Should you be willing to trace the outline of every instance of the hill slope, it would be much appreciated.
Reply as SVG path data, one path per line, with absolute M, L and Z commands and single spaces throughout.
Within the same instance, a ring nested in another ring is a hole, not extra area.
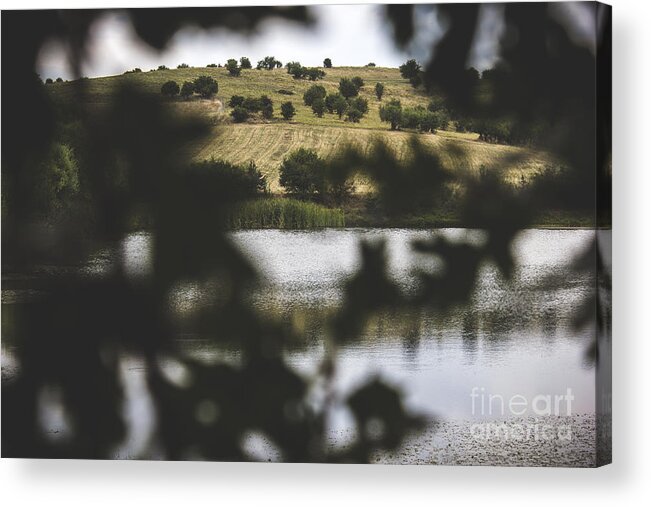
M 402 101 L 403 107 L 427 106 L 429 99 L 423 92 L 416 90 L 402 77 L 397 69 L 370 67 L 336 67 L 326 70 L 326 77 L 317 83 L 324 86 L 328 93 L 337 91 L 340 78 L 359 76 L 366 82 L 360 93 L 369 102 L 369 111 L 359 123 L 347 122 L 327 113 L 321 118 L 316 117 L 308 106 L 303 104 L 303 94 L 314 82 L 293 79 L 284 69 L 268 70 L 243 70 L 240 77 L 231 77 L 224 68 L 196 68 L 164 70 L 90 79 L 87 83 L 88 99 L 91 105 L 101 106 L 109 103 L 111 93 L 119 84 L 134 83 L 153 94 L 160 94 L 160 88 L 165 81 L 174 80 L 180 85 L 201 75 L 210 75 L 219 82 L 219 90 L 215 100 L 171 100 L 168 105 L 180 113 L 196 112 L 212 120 L 215 125 L 208 138 L 189 146 L 190 156 L 197 160 L 215 157 L 238 163 L 254 161 L 267 176 L 272 190 L 278 191 L 278 169 L 283 158 L 294 149 L 301 147 L 316 149 L 325 158 L 351 143 L 365 150 L 376 139 L 382 139 L 392 145 L 400 157 L 408 156 L 407 144 L 412 133 L 391 131 L 379 118 L 379 108 L 382 103 L 374 95 L 375 82 L 382 82 L 385 87 L 383 102 L 396 98 Z M 479 142 L 476 135 L 446 131 L 435 134 L 413 134 L 434 149 L 441 149 L 446 162 L 453 170 L 477 172 L 480 167 L 500 166 L 504 171 L 505 178 L 515 183 L 536 171 L 549 161 L 544 153 L 513 147 Z M 266 94 L 274 101 L 275 119 L 239 124 L 230 124 L 229 109 L 226 105 L 232 95 L 259 97 Z M 63 100 L 72 98 L 73 88 L 70 83 L 55 83 L 48 87 L 56 98 Z M 296 115 L 290 123 L 280 118 L 279 105 L 290 100 L 296 108 Z M 520 155 L 517 165 L 500 161 L 513 155 Z M 450 154 L 449 146 L 463 149 L 464 157 Z

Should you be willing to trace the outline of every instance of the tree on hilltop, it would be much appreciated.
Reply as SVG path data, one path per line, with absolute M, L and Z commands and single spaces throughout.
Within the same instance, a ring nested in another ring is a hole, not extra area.
M 227 60 L 226 64 L 226 68 L 231 76 L 235 77 L 239 76 L 241 72 L 241 68 L 237 66 L 239 65 L 238 64 L 237 60 L 231 58 L 231 59 Z

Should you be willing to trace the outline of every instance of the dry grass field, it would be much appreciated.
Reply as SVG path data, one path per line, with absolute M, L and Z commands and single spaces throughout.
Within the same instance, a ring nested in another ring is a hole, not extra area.
M 210 137 L 192 147 L 195 159 L 221 158 L 234 163 L 243 163 L 253 159 L 266 176 L 272 191 L 278 190 L 278 169 L 284 157 L 292 151 L 301 147 L 314 149 L 324 158 L 332 156 L 348 146 L 354 146 L 364 150 L 370 148 L 375 140 L 381 140 L 389 144 L 401 160 L 409 157 L 409 142 L 413 136 L 441 155 L 443 161 L 449 169 L 470 174 L 477 174 L 482 166 L 491 169 L 498 166 L 503 172 L 505 180 L 517 185 L 522 177 L 527 178 L 542 167 L 548 160 L 544 153 L 530 152 L 514 147 L 484 143 L 454 135 L 413 134 L 406 132 L 312 125 L 267 123 L 263 124 L 244 124 L 215 127 Z
M 163 82 L 174 80 L 180 85 L 202 75 L 212 76 L 218 81 L 219 89 L 215 99 L 170 100 L 168 106 L 180 114 L 195 113 L 208 118 L 214 125 L 209 137 L 188 147 L 192 159 L 199 160 L 214 157 L 237 163 L 253 160 L 267 176 L 272 191 L 278 191 L 278 169 L 284 157 L 293 150 L 302 147 L 315 149 L 322 156 L 329 157 L 350 144 L 367 150 L 377 138 L 391 145 L 400 158 L 408 157 L 410 137 L 416 135 L 420 141 L 440 153 L 451 170 L 473 174 L 483 166 L 490 170 L 499 169 L 506 180 L 515 184 L 539 170 L 549 161 L 546 154 L 515 147 L 478 142 L 476 134 L 461 134 L 451 131 L 441 131 L 436 134 L 423 134 L 401 131 L 390 131 L 387 124 L 380 121 L 379 106 L 392 98 L 400 99 L 404 107 L 427 106 L 429 99 L 422 91 L 414 89 L 407 80 L 401 77 L 398 69 L 373 67 L 336 67 L 326 70 L 326 77 L 316 83 L 324 86 L 328 93 L 337 91 L 340 78 L 359 76 L 366 82 L 359 94 L 368 100 L 369 111 L 359 123 L 351 123 L 327 113 L 321 118 L 316 117 L 308 106 L 303 104 L 303 94 L 314 82 L 293 79 L 284 68 L 273 70 L 243 70 L 240 77 L 231 77 L 225 68 L 195 68 L 153 71 L 90 79 L 86 81 L 87 100 L 94 105 L 101 106 L 109 103 L 112 91 L 121 84 L 134 84 L 143 90 L 158 95 Z M 228 101 L 232 95 L 259 97 L 266 94 L 273 100 L 275 117 L 269 121 L 255 120 L 237 125 L 230 121 Z M 73 83 L 54 83 L 47 87 L 57 99 L 65 101 L 73 98 Z M 296 108 L 296 116 L 290 121 L 283 120 L 279 113 L 280 104 L 290 100 Z M 376 82 L 383 82 L 385 89 L 382 102 L 376 98 L 374 90 Z M 279 90 L 293 92 L 289 96 Z

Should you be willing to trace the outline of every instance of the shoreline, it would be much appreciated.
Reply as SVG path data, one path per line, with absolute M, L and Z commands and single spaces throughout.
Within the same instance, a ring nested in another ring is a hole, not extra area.
M 444 420 L 429 425 L 419 434 L 407 439 L 396 452 L 382 452 L 375 455 L 372 463 L 389 464 L 464 466 L 568 467 L 573 468 L 591 468 L 597 466 L 597 431 L 595 414 L 578 414 L 570 416 L 519 417 L 493 420 Z M 547 439 L 542 437 L 542 428 L 546 428 Z

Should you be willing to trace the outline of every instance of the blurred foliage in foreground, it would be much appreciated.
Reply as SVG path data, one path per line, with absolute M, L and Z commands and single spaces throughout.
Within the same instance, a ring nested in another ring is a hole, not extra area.
M 237 460 L 248 459 L 241 442 L 249 432 L 260 432 L 274 444 L 285 461 L 368 462 L 375 450 L 395 448 L 425 421 L 405 409 L 401 392 L 376 378 L 341 398 L 332 391 L 337 370 L 337 344 L 356 340 L 368 319 L 383 309 L 424 306 L 443 310 L 466 302 L 482 262 L 494 262 L 507 278 L 514 269 L 509 243 L 529 222 L 529 197 L 515 195 L 492 177 L 466 182 L 462 212 L 468 221 L 485 230 L 487 241 L 481 245 L 450 243 L 435 235 L 413 247 L 442 261 L 445 270 L 422 273 L 419 293 L 406 295 L 387 277 L 383 244 L 362 244 L 362 268 L 346 284 L 344 303 L 332 317 L 324 361 L 313 379 L 300 378 L 282 359 L 282 347 L 297 331 L 259 316 L 246 298 L 247 288 L 257 282 L 257 272 L 231 243 L 224 231 L 232 209 L 244 199 L 219 172 L 185 169 L 181 145 L 206 133 L 208 126 L 191 118 L 169 117 L 157 99 L 127 87 L 117 90 L 110 108 L 97 112 L 78 111 L 84 150 L 79 156 L 78 182 L 70 179 L 72 163 L 63 133 L 56 131 L 56 114 L 33 71 L 39 50 L 50 37 L 60 38 L 70 50 L 71 64 L 79 76 L 91 25 L 103 11 L 6 11 L 2 13 L 3 49 L 3 270 L 27 271 L 36 264 L 75 264 L 103 245 L 122 240 L 134 215 L 151 216 L 153 271 L 147 279 L 134 281 L 119 262 L 108 276 L 91 278 L 70 274 L 42 275 L 37 295 L 4 310 L 3 334 L 16 343 L 17 376 L 2 382 L 2 452 L 5 457 L 109 458 L 125 437 L 127 421 L 123 409 L 125 390 L 121 375 L 121 356 L 132 355 L 145 362 L 146 388 L 156 412 L 156 429 L 144 458 Z M 540 114 L 550 115 L 562 134 L 549 139 L 549 148 L 577 172 L 567 192 L 588 205 L 609 209 L 609 144 L 608 118 L 595 119 L 595 114 L 608 114 L 608 92 L 598 88 L 594 68 L 607 77 L 610 54 L 609 10 L 600 12 L 606 19 L 596 55 L 574 43 L 546 4 L 510 4 L 503 7 L 509 33 L 515 30 L 521 37 L 503 41 L 501 55 L 509 76 L 489 108 L 525 122 Z M 334 186 L 358 171 L 375 180 L 386 208 L 398 214 L 433 201 L 447 178 L 437 157 L 414 143 L 412 159 L 400 165 L 381 144 L 368 154 L 349 150 L 326 168 Z M 176 31 L 187 24 L 249 32 L 272 15 L 309 24 L 309 12 L 302 6 L 204 9 L 137 9 L 127 11 L 141 40 L 161 50 Z M 174 287 L 186 281 L 221 287 L 197 320 L 198 332 L 215 340 L 235 340 L 241 345 L 241 360 L 234 364 L 205 365 L 182 356 L 174 346 L 175 324 L 170 318 L 166 300 Z M 473 97 L 464 84 L 465 64 L 477 22 L 478 5 L 443 5 L 436 7 L 450 24 L 425 70 L 425 83 L 443 88 L 461 111 Z M 84 210 L 69 209 L 54 224 L 44 225 L 37 217 L 45 196 L 40 185 L 46 174 L 54 174 L 68 192 L 82 186 L 90 197 Z M 326 441 L 326 422 L 337 405 L 351 411 L 357 428 L 355 441 L 345 449 L 333 450 Z M 413 7 L 402 5 L 385 9 L 400 45 L 414 36 Z M 42 412 L 49 399 L 64 409 L 70 432 L 52 440 L 42 426 Z M 161 364 L 172 361 L 186 375 L 170 379 Z M 78 95 L 83 98 L 85 81 L 75 81 Z

